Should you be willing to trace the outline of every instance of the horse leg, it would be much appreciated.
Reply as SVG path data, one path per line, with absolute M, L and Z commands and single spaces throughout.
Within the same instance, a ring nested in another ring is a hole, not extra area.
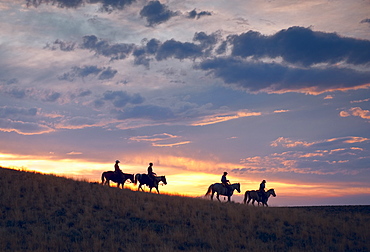
M 217 191 L 216 197 L 219 202 L 221 202 L 219 198 L 219 193 Z
M 228 196 L 228 202 L 232 201 L 231 200 L 231 196 Z
M 142 189 L 140 190 L 143 191 L 145 190 L 142 188 L 142 184 L 139 184 L 139 189 L 138 190 Z
M 213 200 L 214 194 L 213 190 L 212 192 L 211 196 L 211 200 Z

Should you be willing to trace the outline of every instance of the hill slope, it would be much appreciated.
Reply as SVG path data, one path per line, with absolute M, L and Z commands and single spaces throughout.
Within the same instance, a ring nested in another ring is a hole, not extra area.
M 277 208 L 262 208 L 247 206 L 241 204 L 212 202 L 207 200 L 165 195 L 158 195 L 115 188 L 48 175 L 0 168 L 0 251 L 174 251 L 237 251 L 241 250 L 254 251 L 369 251 L 370 232 L 368 227 L 370 223 L 370 206 Z

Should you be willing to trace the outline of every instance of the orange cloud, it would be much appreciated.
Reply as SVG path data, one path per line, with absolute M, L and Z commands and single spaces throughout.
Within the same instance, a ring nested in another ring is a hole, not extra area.
M 310 146 L 314 144 L 314 141 L 313 143 L 309 143 L 304 141 L 294 141 L 289 139 L 289 138 L 280 137 L 272 142 L 271 142 L 270 146 L 275 147 L 279 146 L 280 145 L 284 147 L 289 148 L 300 146 Z
M 370 98 L 366 98 L 368 99 L 358 100 L 352 101 L 349 103 L 360 103 L 370 101 Z
M 322 89 L 322 88 L 318 86 L 312 87 L 306 87 L 298 89 L 284 89 L 276 90 L 269 88 L 262 90 L 266 92 L 266 93 L 273 94 L 273 93 L 278 94 L 290 93 L 291 92 L 301 93 L 313 95 L 319 95 L 328 92 L 333 92 L 340 91 L 344 92 L 346 91 L 353 90 L 368 89 L 370 88 L 370 84 L 365 84 L 361 85 L 350 87 L 337 88 L 327 89 Z
M 359 137 L 351 137 L 350 139 L 343 141 L 346 143 L 357 143 L 366 141 L 370 140 L 369 138 Z
M 316 144 L 328 142 L 341 141 L 345 143 L 357 143 L 366 141 L 370 140 L 370 139 L 362 137 L 353 137 L 352 136 L 348 137 L 334 138 L 311 142 L 301 141 L 294 141 L 288 138 L 280 137 L 275 140 L 271 142 L 270 146 L 275 147 L 280 146 L 288 148 L 291 148 L 299 146 L 303 146 L 307 147 L 312 146 Z
M 362 108 L 358 107 L 354 107 L 346 111 L 341 111 L 340 114 L 341 117 L 347 117 L 351 115 L 353 116 L 357 116 L 363 119 L 370 119 L 370 111 L 368 110 L 363 110 Z
M 215 115 L 207 116 L 202 119 L 202 120 L 195 122 L 190 125 L 195 126 L 202 126 L 207 125 L 214 124 L 227 121 L 244 117 L 255 116 L 259 116 L 262 114 L 259 112 L 252 112 L 244 111 L 240 111 L 233 114 L 227 113 Z
M 49 127 L 50 126 L 29 122 L 18 121 L 7 119 L 0 119 L 0 131 L 5 132 L 15 132 L 21 135 L 36 135 L 49 133 L 55 131 L 54 129 Z
M 281 109 L 283 110 L 275 110 L 274 113 L 280 113 L 289 112 L 289 110 L 285 110 Z

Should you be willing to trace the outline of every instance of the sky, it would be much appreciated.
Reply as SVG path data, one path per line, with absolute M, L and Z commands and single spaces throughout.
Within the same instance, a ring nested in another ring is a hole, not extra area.
M 53 174 L 91 181 L 99 181 L 102 171 L 112 170 L 117 158 L 124 173 L 145 173 L 150 161 L 157 175 L 166 175 L 168 184 L 159 187 L 160 192 L 202 198 L 210 185 L 219 181 L 225 170 L 231 183 L 241 183 L 241 193 L 235 193 L 233 200 L 241 202 L 245 191 L 258 189 L 260 182 L 265 179 L 267 189 L 274 188 L 278 197 L 268 199 L 271 206 L 370 204 L 370 0 L 268 0 L 199 1 L 95 0 L 0 0 L 0 166 Z M 125 184 L 126 188 L 137 190 L 132 184 Z

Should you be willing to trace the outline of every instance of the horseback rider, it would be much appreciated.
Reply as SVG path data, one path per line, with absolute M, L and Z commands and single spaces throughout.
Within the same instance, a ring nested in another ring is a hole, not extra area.
M 227 190 L 228 194 L 227 192 L 228 195 L 230 191 L 230 182 L 226 177 L 228 173 L 226 172 L 224 172 L 221 178 L 221 182 Z
M 116 175 L 121 176 L 123 175 L 123 173 L 118 164 L 121 162 L 118 160 L 116 160 L 114 167 L 115 171 L 114 172 Z
M 259 187 L 258 194 L 261 199 L 262 202 L 266 202 L 264 201 L 267 200 L 265 189 L 266 180 L 262 180 L 262 182 L 261 182 Z
M 154 186 L 156 182 L 156 176 L 157 174 L 153 172 L 153 163 L 149 163 L 149 165 L 147 169 L 148 173 L 148 176 L 151 181 L 153 184 Z

